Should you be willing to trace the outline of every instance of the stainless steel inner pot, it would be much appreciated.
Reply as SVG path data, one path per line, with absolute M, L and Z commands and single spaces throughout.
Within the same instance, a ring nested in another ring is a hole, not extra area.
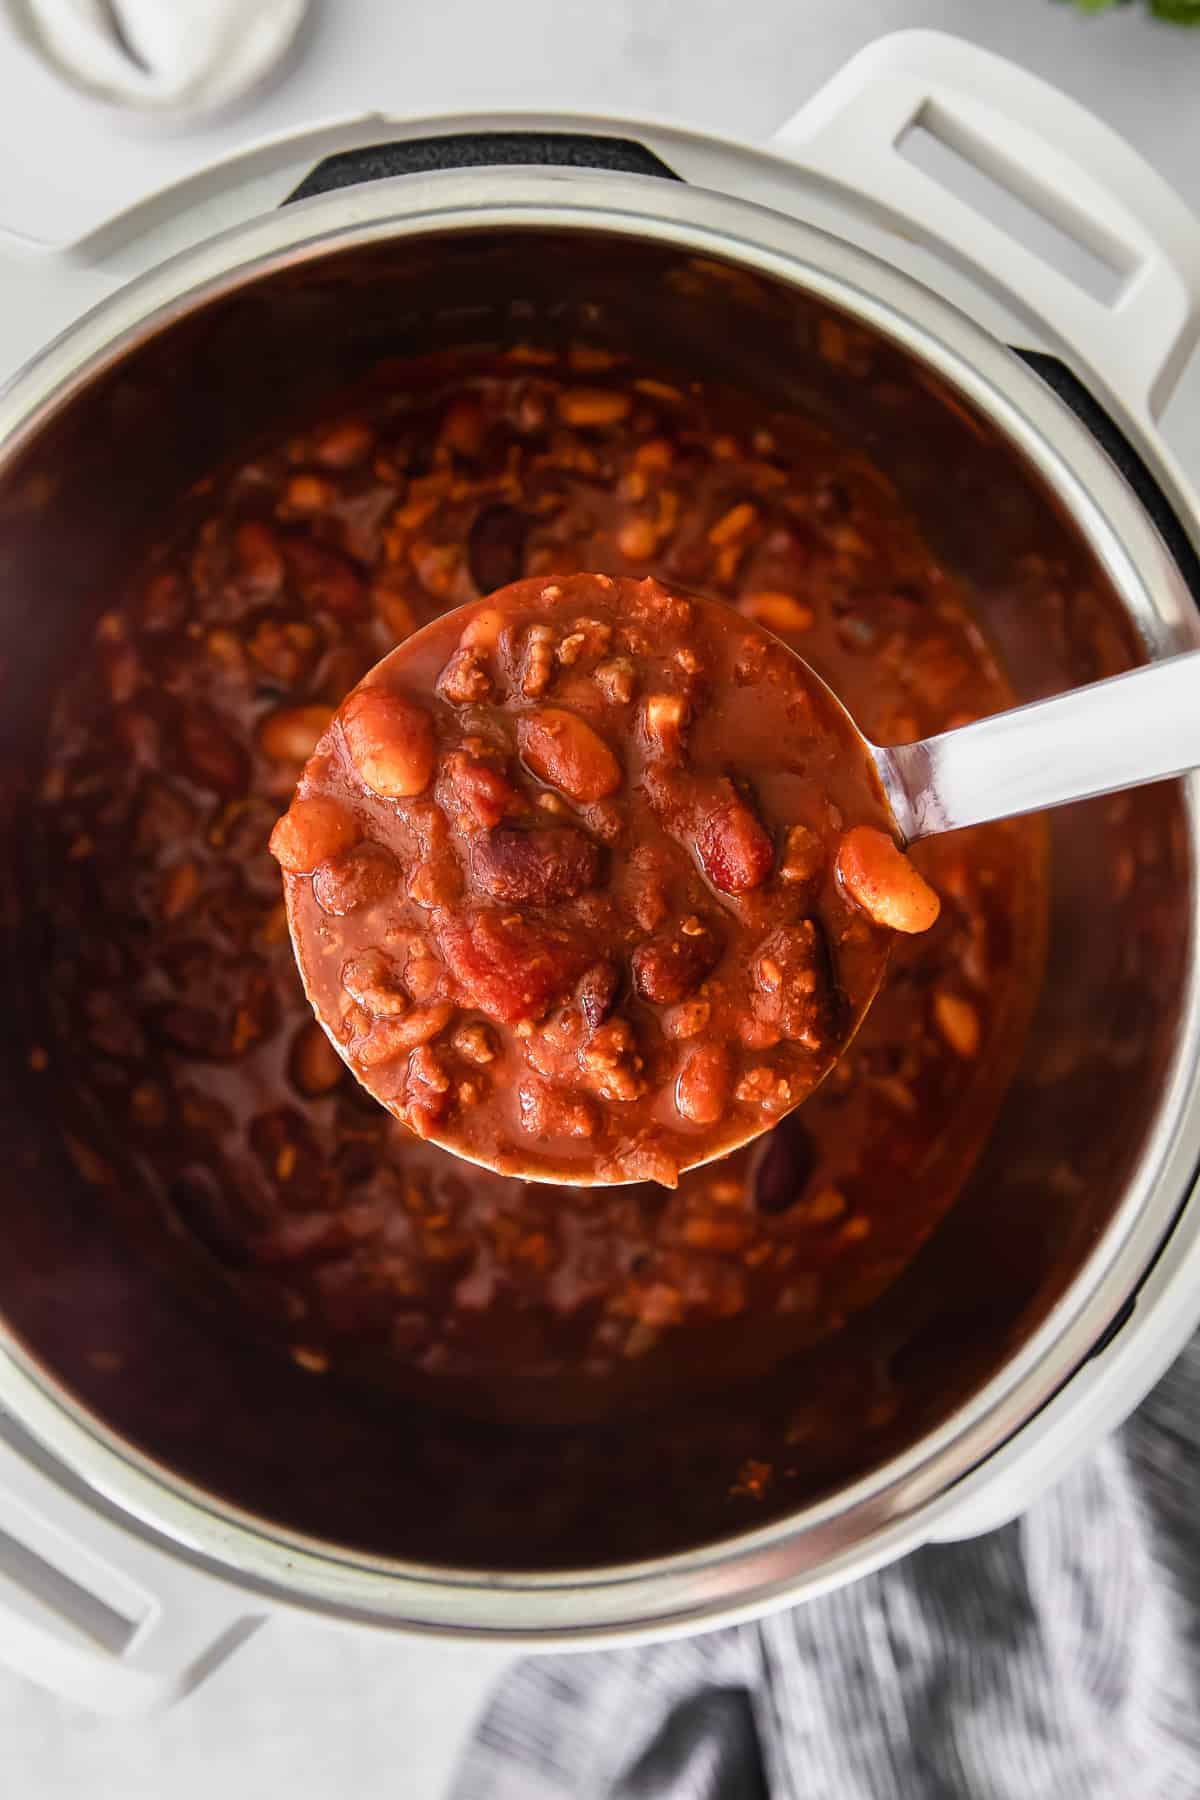
M 896 483 L 934 548 L 961 574 L 1022 698 L 1033 698 L 1200 641 L 1192 604 L 1177 569 L 1124 480 L 1068 410 L 1012 355 L 934 297 L 862 254 L 779 216 L 660 181 L 490 171 L 401 182 L 306 202 L 175 260 L 93 313 L 0 397 L 0 756 L 8 881 L 2 922 L 6 980 L 0 1186 L 0 1399 L 87 1480 L 185 1544 L 290 1589 L 422 1625 L 544 1634 L 729 1614 L 881 1559 L 898 1529 L 1023 1425 L 1086 1357 L 1156 1254 L 1185 1195 L 1199 1129 L 1187 1102 L 1195 1065 L 1196 822 L 1181 782 L 1062 811 L 1051 821 L 1052 911 L 1046 980 L 1027 1050 L 987 1149 L 952 1215 L 887 1297 L 830 1344 L 793 1358 L 768 1381 L 551 1430 L 311 1378 L 275 1360 L 183 1295 L 167 1269 L 129 1244 L 63 1153 L 52 1088 L 25 1065 L 43 961 L 59 952 L 32 911 L 22 822 L 50 685 L 90 641 L 87 623 L 192 481 L 260 434 L 281 432 L 379 359 L 450 345 L 583 336 L 812 414 L 853 437 Z M 732 1538 L 726 1490 L 745 1457 L 797 1463 L 781 1438 L 790 1404 L 832 1364 L 883 1358 L 906 1396 L 894 1427 L 832 1461 L 798 1465 Z M 869 379 L 819 356 L 817 322 L 833 306 L 876 338 Z M 97 1331 L 123 1358 L 117 1381 L 87 1359 Z

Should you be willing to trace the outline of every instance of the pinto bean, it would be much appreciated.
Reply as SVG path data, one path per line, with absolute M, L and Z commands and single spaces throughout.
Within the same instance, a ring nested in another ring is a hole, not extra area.
M 310 873 L 321 864 L 351 848 L 361 835 L 357 822 L 343 806 L 326 795 L 313 793 L 298 795 L 272 831 L 269 846 L 271 853 L 286 872 L 293 874 Z
M 606 742 L 578 715 L 560 708 L 544 708 L 518 720 L 517 737 L 523 761 L 538 777 L 579 803 L 596 802 L 618 791 L 622 778 L 620 765 Z
M 694 1047 L 685 1058 L 676 1081 L 675 1102 L 680 1115 L 693 1124 L 710 1125 L 720 1120 L 727 1106 L 732 1075 L 731 1060 L 728 1052 L 723 1046 L 701 1044 Z
M 257 731 L 258 744 L 263 753 L 274 761 L 303 763 L 311 756 L 333 717 L 334 708 L 320 703 L 300 706 L 279 708 L 261 721 Z
M 575 428 L 609 426 L 622 422 L 632 409 L 630 395 L 622 390 L 591 387 L 579 387 L 563 391 L 559 397 L 559 413 L 564 423 Z
M 861 825 L 846 832 L 840 840 L 836 860 L 837 873 L 849 897 L 878 924 L 909 934 L 924 932 L 934 924 L 940 913 L 940 899 L 906 856 L 884 832 Z
M 342 708 L 341 724 L 349 754 L 362 780 L 372 791 L 384 797 L 399 798 L 419 795 L 430 785 L 434 770 L 434 741 L 432 720 L 427 712 L 399 694 L 370 686 L 360 689 Z

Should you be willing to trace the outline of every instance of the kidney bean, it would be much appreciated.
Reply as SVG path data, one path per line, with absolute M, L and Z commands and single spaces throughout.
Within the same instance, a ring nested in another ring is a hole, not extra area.
M 636 948 L 631 959 L 635 987 L 642 997 L 657 1004 L 670 1005 L 687 998 L 711 971 L 721 956 L 723 945 L 721 934 L 708 924 L 692 915 L 675 926 L 658 932 Z
M 619 969 L 613 962 L 606 960 L 595 965 L 580 978 L 576 993 L 581 1015 L 588 1029 L 594 1032 L 611 1014 L 620 990 L 621 978 Z
M 365 607 L 365 591 L 363 582 L 346 560 L 324 546 L 302 537 L 289 537 L 284 541 L 283 552 L 287 566 L 303 599 L 309 606 L 324 609 L 339 617 L 359 614 Z
M 580 830 L 567 826 L 555 829 L 497 830 L 476 839 L 471 850 L 471 872 L 478 887 L 495 900 L 518 904 L 550 905 L 579 895 L 595 885 L 599 866 L 599 850 Z
M 772 1216 L 785 1212 L 800 1200 L 817 1167 L 818 1153 L 816 1142 L 804 1118 L 805 1107 L 780 1122 L 765 1140 L 754 1174 L 753 1185 L 754 1202 L 759 1211 Z
M 197 784 L 225 797 L 235 797 L 245 792 L 249 775 L 249 761 L 244 749 L 231 735 L 213 712 L 199 708 L 192 708 L 183 714 L 178 726 L 178 740 L 184 770 Z
M 747 802 L 727 782 L 722 785 L 728 794 L 700 823 L 696 840 L 697 851 L 703 869 L 714 887 L 727 894 L 743 894 L 761 885 L 771 873 L 774 860 L 774 848 L 770 837 Z
M 524 553 L 530 522 L 526 515 L 509 505 L 498 503 L 480 509 L 469 531 L 467 541 L 467 558 L 472 579 L 480 594 L 487 594 L 518 579 L 523 571 Z

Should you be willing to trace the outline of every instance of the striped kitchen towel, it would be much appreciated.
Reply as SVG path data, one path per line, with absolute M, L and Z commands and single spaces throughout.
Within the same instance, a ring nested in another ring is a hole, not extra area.
M 924 1549 L 854 1586 L 752 1625 L 639 1649 L 527 1659 L 503 1681 L 460 1767 L 450 1800 L 874 1800 L 1200 1800 L 1200 1340 L 1196 1339 L 1131 1421 L 1019 1520 L 983 1539 Z

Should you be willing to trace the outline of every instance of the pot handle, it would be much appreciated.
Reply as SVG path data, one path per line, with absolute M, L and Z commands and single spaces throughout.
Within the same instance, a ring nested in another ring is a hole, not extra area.
M 241 1591 L 181 1559 L 67 1475 L 51 1473 L 45 1457 L 21 1429 L 4 1418 L 0 1438 L 0 1663 L 77 1703 L 110 1716 L 136 1716 L 168 1704 L 186 1694 L 265 1622 Z
M 936 246 L 1058 340 L 1056 347 L 1142 420 L 1158 418 L 1200 333 L 1200 223 L 1165 179 L 1107 125 L 1051 85 L 1006 60 L 946 34 L 913 29 L 885 37 L 856 56 L 774 136 L 771 147 L 855 196 L 881 224 Z M 921 129 L 964 162 L 1099 259 L 1118 283 L 1110 302 L 1099 298 L 908 158 L 904 140 Z
M 34 242 L 0 226 L 0 384 L 56 335 L 125 284 L 176 253 L 288 202 L 390 176 L 478 166 L 517 165 L 609 170 L 671 180 L 680 179 L 654 147 L 602 120 L 583 120 L 570 129 L 514 114 L 503 124 L 430 119 L 418 136 L 409 124 L 368 113 L 273 138 L 210 165 L 141 200 L 70 245 Z

